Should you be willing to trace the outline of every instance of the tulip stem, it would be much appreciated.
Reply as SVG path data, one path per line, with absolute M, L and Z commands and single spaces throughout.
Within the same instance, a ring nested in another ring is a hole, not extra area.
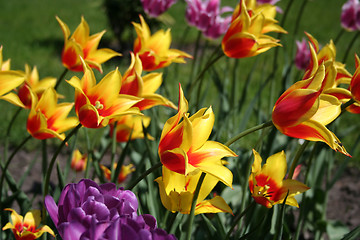
M 195 190 L 194 193 L 191 205 L 191 208 L 190 213 L 187 224 L 186 240 L 190 240 L 191 239 L 191 235 L 192 229 L 195 213 L 196 204 L 197 200 L 200 190 L 201 186 L 206 175 L 203 171 L 200 177 Z
M 136 185 L 148 175 L 156 170 L 162 166 L 162 164 L 163 163 L 159 162 L 158 163 L 154 165 L 143 173 L 134 181 L 127 187 L 128 190 L 132 190 Z
M 341 105 L 341 110 L 343 113 L 346 109 L 348 107 L 354 103 L 356 102 L 353 98 L 351 99 L 345 103 Z
M 51 160 L 47 170 L 44 183 L 44 187 L 43 191 L 44 191 L 43 197 L 45 198 L 49 191 L 50 178 L 53 167 L 57 157 L 61 151 L 63 147 L 67 142 L 82 126 L 82 125 L 80 122 L 67 136 L 61 143 L 54 154 Z
M 360 31 L 357 31 L 353 38 L 351 39 L 350 43 L 349 43 L 345 53 L 343 57 L 342 63 L 343 62 L 344 64 L 346 60 L 350 51 L 358 37 L 360 33 Z
M 225 240 L 228 240 L 233 232 L 234 228 L 236 227 L 243 216 L 245 216 L 246 213 L 256 205 L 256 203 L 254 200 L 251 204 L 246 207 L 246 209 L 245 209 L 237 215 L 236 216 L 233 221 L 233 223 L 226 236 Z
M 24 146 L 26 142 L 32 138 L 32 137 L 30 134 L 28 137 L 23 140 L 13 152 L 10 156 L 6 162 L 4 166 L 0 165 L 2 170 L 2 174 L 0 182 L 0 208 L 2 212 L 3 207 L 2 206 L 2 196 L 4 181 L 6 174 L 7 169 L 9 166 L 13 158 L 18 151 Z
M 225 145 L 229 147 L 232 144 L 241 138 L 249 134 L 258 130 L 263 129 L 268 127 L 273 126 L 273 122 L 271 121 L 267 121 L 269 122 L 266 122 L 251 128 L 244 131 L 232 138 L 225 143 Z
M 68 68 L 65 68 L 63 72 L 58 79 L 54 88 L 56 91 L 60 83 L 64 78 L 68 71 Z
M 305 150 L 309 143 L 308 139 L 307 141 L 306 139 L 305 142 L 301 145 L 296 154 L 292 163 L 288 174 L 288 178 L 286 179 L 292 179 L 295 169 L 301 156 Z
M 191 94 L 193 89 L 197 83 L 201 80 L 205 73 L 209 68 L 212 65 L 216 62 L 222 57 L 225 56 L 222 52 L 219 55 L 212 59 L 212 56 L 216 54 L 213 54 L 210 58 L 209 56 L 209 60 L 205 65 L 205 66 L 197 76 L 196 78 L 191 84 L 187 96 L 188 94 L 188 100 L 190 103 Z M 217 49 L 213 52 L 215 53 L 219 50 Z

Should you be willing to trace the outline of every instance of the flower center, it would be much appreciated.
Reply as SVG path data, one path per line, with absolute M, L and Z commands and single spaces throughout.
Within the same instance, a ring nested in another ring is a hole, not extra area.
M 266 186 L 262 186 L 256 185 L 254 189 L 254 195 L 258 196 L 267 197 L 272 197 L 273 192 L 271 191 L 268 192 L 269 188 L 270 190 L 270 185 L 268 184 L 264 185 Z
M 96 101 L 95 103 L 95 107 L 96 109 L 100 109 L 100 110 L 104 108 L 103 104 L 100 103 L 100 101 Z

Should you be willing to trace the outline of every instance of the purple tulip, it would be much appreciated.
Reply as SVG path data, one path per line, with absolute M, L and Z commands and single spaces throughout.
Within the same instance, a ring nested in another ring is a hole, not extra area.
M 360 30 L 360 8 L 359 1 L 357 0 L 348 0 L 342 7 L 341 19 L 341 23 L 342 27 L 350 31 Z
M 220 16 L 224 13 L 232 12 L 233 8 L 227 6 L 220 9 L 220 0 L 186 0 L 187 4 L 186 14 L 186 18 L 189 24 L 190 25 L 195 27 L 202 31 L 205 36 L 209 38 L 215 39 L 219 37 L 226 32 L 228 28 L 231 21 L 231 15 L 224 18 Z
M 156 17 L 163 13 L 164 12 L 174 4 L 177 0 L 141 0 L 142 5 L 144 10 L 148 15 L 152 17 Z
M 295 59 L 295 64 L 297 68 L 301 70 L 305 70 L 308 66 L 310 62 L 311 54 L 307 41 L 304 39 L 301 40 L 303 41 L 296 41 L 297 49 Z
M 103 184 L 99 186 L 93 181 L 88 179 L 84 179 L 76 184 L 69 184 L 63 189 L 57 206 L 52 196 L 46 196 L 45 201 L 45 206 L 59 233 L 63 239 L 70 240 L 78 240 L 95 239 L 104 240 L 108 239 L 139 240 L 151 239 L 158 240 L 171 240 L 176 239 L 174 235 L 169 235 L 163 230 L 157 228 L 156 219 L 151 215 L 146 214 L 142 215 L 137 215 L 138 202 L 134 193 L 128 190 L 122 188 L 116 189 L 116 185 L 112 183 Z

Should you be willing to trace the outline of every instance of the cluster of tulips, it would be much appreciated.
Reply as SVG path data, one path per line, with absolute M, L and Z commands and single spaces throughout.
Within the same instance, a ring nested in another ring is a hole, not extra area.
M 193 56 L 183 51 L 171 48 L 171 32 L 162 30 L 153 33 L 143 17 L 139 16 L 139 22 L 132 22 L 137 35 L 130 55 L 131 63 L 123 74 L 116 68 L 99 79 L 95 78 L 94 69 L 103 75 L 102 64 L 114 57 L 121 57 L 120 53 L 107 48 L 97 48 L 105 31 L 90 35 L 90 29 L 84 17 L 72 35 L 67 25 L 60 18 L 56 17 L 64 36 L 64 45 L 62 53 L 62 61 L 65 71 L 59 79 L 50 77 L 39 79 L 38 70 L 27 65 L 25 71 L 11 69 L 10 60 L 2 60 L 6 46 L 0 47 L 0 98 L 28 111 L 26 127 L 31 137 L 41 140 L 55 138 L 61 142 L 61 147 L 66 146 L 71 136 L 81 128 L 110 128 L 111 135 L 120 143 L 139 139 L 156 140 L 145 129 L 150 125 L 151 117 L 144 111 L 157 106 L 172 108 L 177 112 L 164 123 L 158 145 L 159 163 L 151 166 L 151 170 L 162 168 L 162 174 L 154 180 L 158 184 L 159 200 L 168 211 L 189 215 L 191 222 L 195 214 L 228 212 L 230 219 L 234 213 L 225 198 L 215 194 L 209 198 L 219 181 L 231 189 L 233 185 L 233 173 L 227 166 L 226 158 L 237 158 L 237 153 L 228 147 L 245 134 L 239 134 L 224 144 L 210 139 L 216 117 L 211 107 L 202 108 L 193 114 L 189 113 L 189 103 L 180 83 L 177 105 L 157 92 L 163 82 L 163 74 L 156 71 L 167 67 L 173 63 L 184 63 Z M 58 198 L 51 195 L 50 178 L 57 155 L 55 154 L 47 170 L 43 189 L 45 214 L 50 215 L 56 230 L 44 224 L 40 225 L 41 210 L 29 210 L 23 218 L 14 209 L 4 208 L 11 213 L 10 221 L 2 226 L 2 230 L 11 230 L 16 239 L 37 239 L 44 233 L 58 234 L 64 239 L 176 239 L 176 236 L 159 228 L 155 218 L 149 214 L 139 214 L 137 196 L 129 189 L 119 188 L 113 183 L 99 184 L 98 179 L 84 179 L 77 183 L 68 183 Z M 355 55 L 356 71 L 352 74 L 347 71 L 343 63 L 336 61 L 336 48 L 332 41 L 322 47 L 310 33 L 306 33 L 307 41 L 298 42 L 296 65 L 305 70 L 302 78 L 289 87 L 278 99 L 273 108 L 271 121 L 261 125 L 256 130 L 274 126 L 283 134 L 293 138 L 323 142 L 336 151 L 351 157 L 337 136 L 326 127 L 340 116 L 343 112 L 360 113 L 360 59 Z M 274 4 L 278 1 L 241 0 L 235 8 L 225 7 L 220 9 L 220 0 L 185 0 L 188 5 L 186 16 L 191 26 L 196 26 L 207 38 L 216 39 L 221 37 L 222 55 L 238 59 L 256 56 L 281 45 L 279 40 L 267 34 L 273 32 L 287 34 L 274 18 L 279 10 Z M 256 203 L 271 209 L 276 203 L 300 207 L 295 196 L 307 191 L 310 187 L 295 179 L 299 173 L 298 162 L 292 162 L 289 172 L 285 152 L 281 151 L 270 156 L 264 163 L 259 153 L 253 149 L 254 159 L 248 179 L 249 192 Z M 118 184 L 123 183 L 137 167 L 132 163 L 107 167 L 100 164 L 94 166 L 96 175 L 100 173 L 108 180 L 114 180 Z M 172 5 L 174 1 L 157 1 L 141 0 L 145 10 L 151 16 L 156 17 Z M 91 157 L 76 150 L 73 155 L 71 166 L 76 172 L 89 171 Z M 66 97 L 56 90 L 60 84 L 68 84 L 75 89 L 74 102 L 58 102 Z M 5 176 L 13 156 L 3 160 L 0 190 L 1 197 L 7 180 Z M 72 72 L 83 72 L 82 77 L 73 76 L 63 81 L 65 75 Z M 190 221 L 187 236 L 189 240 L 192 232 Z M 77 116 L 69 116 L 73 107 Z M 232 16 L 220 17 L 231 11 Z M 344 9 L 350 11 L 348 4 Z

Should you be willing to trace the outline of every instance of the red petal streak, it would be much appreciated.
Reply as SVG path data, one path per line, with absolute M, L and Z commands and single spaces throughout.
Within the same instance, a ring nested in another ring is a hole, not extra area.
M 164 152 L 166 153 L 161 154 L 161 158 L 160 158 L 163 165 L 170 170 L 176 172 L 180 174 L 185 174 L 185 159 L 183 155 L 169 152 Z
M 174 131 L 171 131 L 166 135 L 161 140 L 159 144 L 159 152 L 161 153 L 165 151 L 170 150 L 177 148 L 181 145 L 183 136 L 183 127 L 181 127 Z
M 255 40 L 246 38 L 235 38 L 222 43 L 223 44 L 224 52 L 227 56 L 235 58 L 242 58 L 246 57 L 251 56 L 251 52 L 253 47 L 255 43 Z
M 62 54 L 62 61 L 64 65 L 68 68 L 73 71 L 83 71 L 83 69 L 82 65 L 78 63 L 78 59 L 79 57 L 74 49 L 70 47 L 70 48 L 65 48 Z
M 274 124 L 282 128 L 286 128 L 287 127 L 292 126 L 298 122 L 300 118 L 306 114 L 313 106 L 315 102 L 320 94 L 320 92 L 315 92 L 310 94 L 299 96 L 289 96 L 282 101 L 277 104 L 273 110 L 272 117 Z
M 320 141 L 327 142 L 327 140 L 317 131 L 313 128 L 309 126 L 301 124 L 299 124 L 299 125 L 285 129 L 283 133 L 288 136 L 296 138 L 305 139 L 314 138 L 319 140 Z

